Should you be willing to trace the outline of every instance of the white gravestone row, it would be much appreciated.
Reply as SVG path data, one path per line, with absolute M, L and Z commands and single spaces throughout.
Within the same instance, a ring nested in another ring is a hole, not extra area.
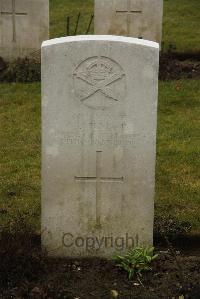
M 42 41 L 48 39 L 49 25 L 49 0 L 0 0 L 0 57 L 6 60 L 10 61 L 20 57 L 25 57 L 30 55 L 40 49 Z M 95 0 L 95 34 L 105 34 L 129 36 L 151 40 L 161 43 L 162 33 L 162 24 L 163 0 Z
M 116 250 L 122 252 L 133 246 L 142 245 L 151 245 L 153 241 L 154 193 L 156 142 L 156 130 L 158 79 L 159 47 L 157 43 L 128 37 L 106 36 L 80 36 L 56 39 L 44 42 L 42 48 L 42 244 L 50 256 L 96 256 L 111 257 Z
M 41 49 L 41 43 L 45 40 L 49 38 L 49 0 L 0 0 L 0 57 L 8 61 L 11 61 L 17 58 L 22 58 L 30 55 L 37 51 Z
M 162 36 L 162 27 L 163 5 L 163 0 L 95 0 L 95 34 L 106 34 L 127 36 L 145 39 L 157 42 L 161 44 Z

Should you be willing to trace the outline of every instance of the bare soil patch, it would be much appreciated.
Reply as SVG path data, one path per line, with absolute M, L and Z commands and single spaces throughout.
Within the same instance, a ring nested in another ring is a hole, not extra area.
M 168 80 L 191 79 L 196 79 L 200 78 L 200 53 L 179 53 L 168 52 L 160 54 L 160 63 L 159 78 L 164 81 Z M 37 82 L 41 80 L 41 75 L 40 54 L 37 52 L 37 56 L 30 58 L 18 59 L 11 63 L 6 63 L 0 56 L 0 82 L 19 82 L 24 83 Z
M 190 79 L 196 79 L 200 78 L 200 54 L 192 55 L 188 54 L 170 53 L 162 53 L 160 57 L 160 62 L 159 79 L 164 81 L 169 80 Z
M 181 296 L 186 299 L 200 299 L 200 256 L 194 256 L 192 252 L 181 252 L 168 250 L 166 249 L 159 251 L 159 258 L 154 262 L 152 271 L 147 273 L 138 281 L 136 277 L 132 282 L 128 280 L 126 273 L 117 268 L 113 261 L 109 261 L 104 259 L 55 259 L 49 258 L 41 253 L 39 237 L 26 235 L 14 237 L 2 236 L 0 243 L 0 298 L 4 299 L 11 298 L 65 298 L 69 299 L 82 298 L 87 299 L 98 298 L 122 298 L 120 299 L 132 298 L 143 299 L 147 298 L 151 299 L 164 298 L 164 299 L 173 298 L 177 299 Z

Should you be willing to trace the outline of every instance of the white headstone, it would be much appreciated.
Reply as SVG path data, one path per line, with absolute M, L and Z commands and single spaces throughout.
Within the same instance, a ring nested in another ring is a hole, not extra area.
M 106 34 L 128 36 L 145 39 L 161 43 L 162 37 L 162 27 L 163 5 L 163 0 L 95 0 L 95 34 Z
M 49 0 L 0 0 L 0 55 L 4 60 L 11 61 L 17 58 L 22 58 L 30 55 L 41 48 L 41 43 L 49 38 Z
M 42 242 L 44 247 L 50 255 L 61 256 L 103 256 L 108 257 L 118 250 L 125 251 L 131 246 L 152 244 L 153 237 L 154 191 L 156 144 L 156 127 L 159 47 L 157 43 L 143 40 L 124 37 L 110 36 L 78 36 L 76 37 L 60 38 L 44 42 L 42 48 L 42 149 L 43 154 L 42 163 Z

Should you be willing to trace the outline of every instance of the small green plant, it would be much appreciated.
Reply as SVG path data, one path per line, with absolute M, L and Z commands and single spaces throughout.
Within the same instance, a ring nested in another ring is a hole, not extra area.
M 150 264 L 151 266 L 152 261 L 156 259 L 158 256 L 158 254 L 153 255 L 154 249 L 154 247 L 146 247 L 144 248 L 140 247 L 136 247 L 129 250 L 126 254 L 122 255 L 117 255 L 114 259 L 117 264 L 117 266 L 125 270 L 128 274 L 128 279 L 132 279 L 134 275 L 141 275 L 142 272 L 150 271 L 151 269 Z

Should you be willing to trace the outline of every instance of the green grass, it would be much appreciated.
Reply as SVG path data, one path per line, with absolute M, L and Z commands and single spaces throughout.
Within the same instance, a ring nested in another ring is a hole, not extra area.
M 193 229 L 200 230 L 200 202 L 199 193 L 200 189 L 199 166 L 200 157 L 199 152 L 200 140 L 198 139 L 200 123 L 199 124 L 200 107 L 199 103 L 200 93 L 200 80 L 182 80 L 184 81 L 164 82 L 160 83 L 159 107 L 158 120 L 158 139 L 156 199 L 156 213 L 160 215 L 169 214 L 174 216 L 181 220 L 186 220 L 191 222 Z M 0 133 L 2 159 L 0 166 L 1 170 L 0 191 L 0 224 L 6 225 L 10 223 L 13 230 L 22 230 L 27 227 L 28 229 L 39 230 L 40 224 L 40 104 L 40 84 L 2 84 L 0 91 L 0 121 L 2 125 Z
M 156 201 L 157 207 L 160 213 L 172 214 L 181 220 L 191 222 L 194 229 L 200 229 L 200 149 L 200 136 L 199 132 L 200 124 L 200 80 L 182 80 L 184 81 L 164 82 L 160 83 L 159 109 L 158 118 L 158 135 L 157 158 L 157 171 L 156 176 L 157 180 L 156 189 Z
M 164 49 L 167 50 L 171 44 L 175 48 L 177 52 L 200 52 L 200 0 L 164 0 L 164 9 L 163 32 Z M 81 12 L 80 25 L 78 32 L 78 34 L 85 34 L 90 18 L 93 13 L 93 0 L 50 0 L 50 34 L 51 38 L 58 37 L 66 35 L 66 20 L 67 16 L 73 16 L 72 21 L 71 34 L 73 34 L 78 12 Z M 93 33 L 93 27 L 91 27 L 90 33 Z
M 160 83 L 158 123 L 158 145 L 156 177 L 156 211 L 157 215 L 169 214 L 176 217 L 181 221 L 186 220 L 191 222 L 193 230 L 200 230 L 200 189 L 199 166 L 200 159 L 199 152 L 200 141 L 199 137 L 199 118 L 200 80 L 182 80 L 184 81 L 164 82 Z M 40 121 L 40 84 L 1 84 L 0 93 L 0 121 L 1 125 L 0 132 L 1 158 L 0 199 L 0 225 L 7 226 L 16 231 L 32 230 L 36 231 L 40 229 Z M 199 24 L 200 14 L 200 0 L 164 0 L 164 30 L 163 37 L 165 49 L 171 44 L 180 52 L 196 52 L 200 50 L 200 28 Z M 81 20 L 78 34 L 85 34 L 93 9 L 93 0 L 50 0 L 50 32 L 51 38 L 66 35 L 66 16 L 73 16 L 71 34 L 75 27 L 77 12 L 81 12 Z M 93 27 L 91 27 L 91 33 L 93 33 Z
M 200 52 L 200 0 L 164 0 L 164 12 L 163 33 L 163 37 L 164 47 L 166 50 L 169 46 L 171 44 L 176 47 L 176 51 L 181 52 Z
M 38 221 L 40 213 L 40 125 L 40 84 L 34 84 L 26 85 L 24 84 L 2 84 L 0 90 L 0 119 L 1 127 L 0 131 L 1 157 L 1 162 L 0 166 L 1 170 L 0 189 L 0 220 L 4 223 L 11 223 L 13 229 L 20 230 L 24 221 L 27 226 L 31 225 L 34 230 L 39 227 Z
M 50 0 L 50 34 L 51 38 L 65 36 L 67 31 L 66 26 L 67 28 L 67 18 L 68 16 L 72 17 L 70 20 L 71 24 L 70 29 L 71 27 L 70 34 L 72 35 L 74 34 L 77 18 L 79 12 L 81 13 L 80 20 L 79 28 L 78 29 L 77 34 L 85 34 L 92 14 L 94 14 L 93 9 L 93 0 Z M 91 26 L 91 30 L 90 33 L 93 34 L 93 26 Z

